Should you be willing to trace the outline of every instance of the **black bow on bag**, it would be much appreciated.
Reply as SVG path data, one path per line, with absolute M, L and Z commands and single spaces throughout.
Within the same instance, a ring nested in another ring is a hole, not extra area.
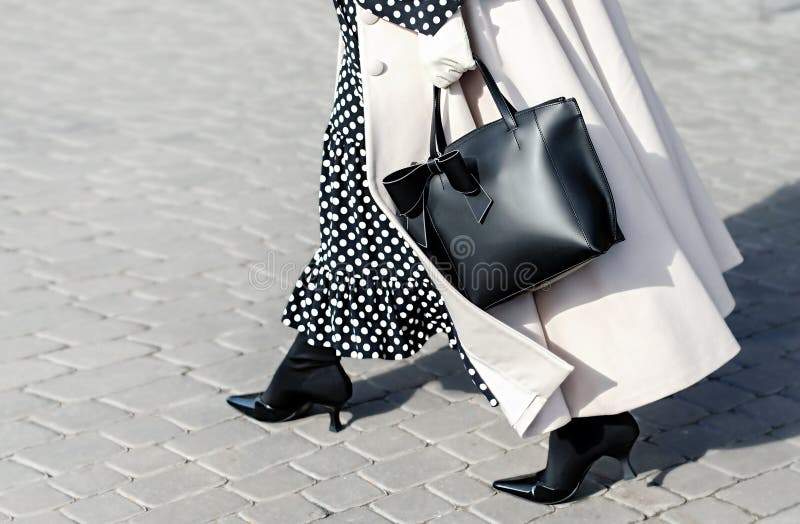
M 575 99 L 557 98 L 518 112 L 501 92 L 485 65 L 476 57 L 477 66 L 502 118 L 475 129 L 447 146 L 440 114 L 440 88 L 434 87 L 429 159 L 423 163 L 416 163 L 388 175 L 383 182 L 411 236 L 437 264 L 446 263 L 444 271 L 468 300 L 485 310 L 524 291 L 539 289 L 591 261 L 625 238 L 618 224 L 611 190 L 588 134 L 585 123 Z

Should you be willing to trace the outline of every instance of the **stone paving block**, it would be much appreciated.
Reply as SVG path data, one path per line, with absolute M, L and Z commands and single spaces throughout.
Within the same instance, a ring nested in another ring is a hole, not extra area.
M 86 344 L 50 352 L 42 357 L 55 363 L 78 369 L 90 369 L 146 355 L 155 351 L 156 348 L 126 340 L 110 340 L 92 344 Z
M 475 387 L 468 375 L 465 372 L 460 374 L 438 378 L 427 383 L 423 386 L 425 390 L 442 398 L 452 403 L 464 401 L 472 398 L 475 394 Z
M 634 446 L 631 453 L 631 461 L 636 472 L 640 475 L 652 470 L 662 470 L 685 462 L 682 456 L 662 446 L 659 446 L 648 442 L 638 441 Z
M 346 445 L 360 454 L 372 460 L 378 461 L 388 459 L 421 448 L 425 446 L 425 442 L 413 436 L 407 432 L 396 427 L 385 427 L 373 431 L 365 432 L 358 436 L 347 441 Z
M 208 317 L 201 322 L 196 319 L 190 319 L 171 321 L 148 330 L 136 333 L 129 337 L 133 340 L 168 349 L 182 346 L 195 342 L 210 340 L 229 332 L 257 327 L 254 322 L 234 313 L 225 312 L 220 314 Z
M 469 433 L 450 438 L 439 442 L 436 446 L 464 461 L 472 464 L 484 461 L 497 456 L 505 452 L 505 450 L 474 433 Z
M 66 367 L 42 360 L 36 359 L 25 359 L 17 361 L 5 363 L 0 367 L 0 390 L 10 390 L 37 383 L 56 376 L 66 374 L 70 372 L 71 368 Z
M 602 497 L 593 497 L 577 501 L 564 508 L 560 508 L 536 521 L 549 524 L 556 523 L 572 524 L 588 522 L 599 522 L 628 523 L 642 520 L 642 514 L 634 510 L 612 502 Z
M 771 396 L 759 398 L 741 405 L 736 409 L 753 417 L 764 420 L 773 427 L 779 427 L 800 420 L 800 402 L 778 395 L 771 395 Z
M 52 430 L 66 435 L 97 429 L 102 426 L 131 418 L 130 414 L 125 411 L 93 400 L 63 404 L 59 406 L 37 412 L 30 418 L 35 422 Z
M 433 524 L 481 524 L 487 522 L 474 514 L 468 513 L 464 510 L 457 510 L 443 516 L 429 521 Z
M 795 524 L 800 521 L 800 506 L 793 507 L 793 508 L 783 511 L 771 516 L 758 520 L 762 524 Z
M 26 358 L 39 356 L 46 358 L 64 345 L 60 342 L 32 336 L 26 336 L 18 338 L 7 340 L 3 342 L 3 352 L 0 356 L 0 363 L 9 362 Z
M 115 392 L 124 390 L 153 380 L 164 376 L 181 374 L 182 368 L 148 356 L 112 364 L 89 370 L 78 371 L 28 386 L 27 390 L 38 395 L 62 401 L 78 401 L 101 397 Z
M 720 489 L 736 482 L 736 478 L 698 462 L 688 462 L 666 472 L 661 482 L 662 486 L 690 500 L 708 496 Z
M 547 450 L 535 443 L 530 445 L 507 452 L 503 455 L 469 466 L 467 470 L 468 474 L 485 482 L 490 483 L 498 479 L 511 477 L 535 472 L 545 467 L 547 458 Z
M 549 506 L 531 503 L 531 502 L 507 495 L 499 493 L 488 499 L 471 506 L 470 511 L 488 522 L 495 524 L 507 524 L 526 523 L 543 516 L 553 511 Z
M 718 413 L 726 411 L 742 403 L 754 398 L 754 394 L 717 380 L 707 380 L 678 393 L 677 396 L 710 412 L 714 413 Z
M 223 484 L 226 480 L 195 464 L 189 463 L 172 468 L 150 476 L 138 478 L 116 490 L 124 496 L 143 506 L 152 507 L 160 506 L 174 501 L 194 495 L 209 488 Z
M 254 506 L 241 511 L 240 515 L 249 521 L 270 524 L 283 524 L 287 522 L 291 522 L 301 524 L 323 518 L 327 515 L 324 510 L 308 501 L 299 495 L 294 494 L 282 498 L 265 502 L 259 503 Z
M 55 288 L 70 295 L 81 299 L 81 305 L 86 301 L 104 298 L 116 294 L 124 293 L 138 289 L 147 284 L 143 280 L 123 275 L 117 274 L 115 275 L 103 276 L 72 280 L 58 282 Z M 111 311 L 103 309 L 102 314 L 107 314 Z
M 368 504 L 384 496 L 384 492 L 358 476 L 352 475 L 348 475 L 321 481 L 303 491 L 303 495 L 312 502 L 334 513 L 342 512 L 348 509 Z
M 800 457 L 800 448 L 785 442 L 768 438 L 764 438 L 756 441 L 748 442 L 737 447 L 725 448 L 709 452 L 701 461 L 706 464 L 727 474 L 740 478 L 748 478 L 773 469 L 777 469 L 792 463 Z
M 683 504 L 685 499 L 665 489 L 649 485 L 649 481 L 639 480 L 632 480 L 615 483 L 607 492 L 605 496 L 650 517 L 667 509 Z
M 258 382 L 262 388 L 268 381 L 268 374 L 277 367 L 283 357 L 275 352 L 260 352 L 258 353 L 246 354 L 190 371 L 189 376 L 195 378 L 215 387 L 232 390 L 236 392 L 246 392 L 243 388 L 247 383 Z
M 68 518 L 61 513 L 53 512 L 47 512 L 49 513 L 39 514 L 34 516 L 24 517 L 14 519 L 14 524 L 74 524 L 74 520 Z M 0 522 L 5 522 L 1 516 L 0 518 Z
M 162 417 L 187 430 L 198 430 L 212 426 L 227 420 L 239 417 L 240 413 L 229 406 L 225 401 L 227 394 L 218 395 L 200 398 L 175 406 L 168 408 L 160 413 Z
M 764 516 L 772 514 L 800 503 L 800 473 L 787 469 L 783 469 L 768 472 L 756 477 L 742 481 L 730 487 L 723 489 L 715 494 L 716 497 L 729 502 L 754 514 Z
M 751 392 L 757 395 L 768 395 L 776 393 L 788 385 L 791 385 L 796 379 L 786 373 L 796 373 L 795 368 L 788 359 L 773 359 L 773 362 L 767 363 L 752 367 L 724 377 L 720 379 L 734 386 Z
M 175 364 L 194 368 L 198 368 L 233 358 L 239 354 L 238 352 L 224 347 L 214 342 L 208 341 L 202 341 L 175 348 L 162 350 L 156 356 Z
M 214 520 L 214 524 L 247 524 L 247 522 L 241 517 L 237 515 L 227 515 L 227 516 Z
M 396 365 L 385 372 L 370 376 L 366 379 L 377 387 L 386 391 L 397 391 L 419 387 L 434 379 L 434 375 L 410 364 L 399 362 Z
M 217 489 L 203 492 L 194 496 L 161 506 L 134 517 L 130 522 L 137 524 L 195 524 L 199 522 L 204 522 L 233 513 L 248 505 L 247 501 L 235 494 L 222 489 Z
M 181 375 L 156 379 L 149 383 L 118 393 L 113 394 L 104 398 L 105 402 L 133 412 L 147 412 L 168 408 L 173 405 L 180 404 L 216 393 L 216 389 L 191 378 Z
M 359 472 L 361 476 L 383 488 L 390 491 L 400 491 L 423 483 L 432 481 L 453 472 L 463 469 L 464 463 L 445 453 L 433 447 L 426 447 L 395 458 L 373 464 L 364 468 Z
M 81 306 L 90 311 L 115 317 L 135 312 L 150 307 L 153 302 L 140 297 L 123 292 L 115 293 L 111 290 L 106 289 L 103 294 L 82 300 Z M 141 285 L 140 281 L 131 278 L 132 285 L 137 286 Z
M 349 422 L 351 418 L 343 412 L 341 414 L 341 419 L 345 427 L 342 431 L 336 432 L 330 431 L 328 421 L 325 420 L 327 412 L 320 416 L 310 416 L 306 419 L 307 423 L 292 424 L 291 431 L 311 442 L 319 446 L 331 446 L 348 440 L 352 440 L 356 438 L 360 432 L 356 429 L 350 426 Z M 271 428 L 276 425 L 270 425 Z M 317 407 L 316 409 L 322 411 Z
M 20 485 L 31 483 L 44 477 L 42 473 L 26 466 L 17 463 L 10 460 L 2 460 L 0 463 L 0 493 Z
M 0 339 L 9 338 L 14 338 L 39 332 L 46 329 L 50 329 L 67 324 L 80 324 L 84 322 L 96 321 L 100 316 L 68 305 L 48 306 L 6 317 L 0 317 Z
M 491 496 L 496 492 L 488 485 L 460 472 L 426 484 L 426 488 L 433 493 L 455 505 L 466 507 Z
M 289 433 L 280 433 L 282 434 L 271 435 L 240 447 L 225 450 L 203 457 L 198 461 L 201 465 L 230 479 L 238 479 L 252 475 L 260 471 L 280 463 L 310 455 L 318 449 L 315 445 L 296 435 Z M 338 456 L 334 455 L 335 460 L 339 460 Z M 344 466 L 344 462 L 338 464 Z
M 93 463 L 112 456 L 122 452 L 123 448 L 106 439 L 94 433 L 83 433 L 81 434 L 50 442 L 31 448 L 26 449 L 16 454 L 15 459 L 20 462 L 41 471 L 54 475 L 67 472 L 84 465 Z
M 111 468 L 129 477 L 141 477 L 155 473 L 184 463 L 187 459 L 177 454 L 169 451 L 157 446 L 149 446 L 137 449 L 133 449 L 125 453 L 117 455 L 107 460 L 106 464 Z
M 417 415 L 412 419 L 401 422 L 400 427 L 420 438 L 430 442 L 437 442 L 449 437 L 468 432 L 489 424 L 495 420 L 495 416 L 487 410 L 471 403 L 457 403 L 432 413 Z
M 365 507 L 361 507 L 359 508 L 353 508 L 340 513 L 333 514 L 324 519 L 325 524 L 387 524 L 391 521 L 386 520 L 386 519 Z
M 773 437 L 779 440 L 787 442 L 800 447 L 800 421 L 795 423 L 786 425 L 770 432 L 769 436 Z
M 743 369 L 743 366 L 739 364 L 733 359 L 731 359 L 721 367 L 714 371 L 709 375 L 709 378 L 714 379 L 720 379 L 720 378 L 736 374 Z
M 295 470 L 287 465 L 280 465 L 262 471 L 254 475 L 233 481 L 229 485 L 231 490 L 250 500 L 262 501 L 280 497 L 300 490 L 315 483 L 314 479 Z
M 475 433 L 495 444 L 506 449 L 512 449 L 522 447 L 546 439 L 546 435 L 539 437 L 525 438 L 521 438 L 511 426 L 505 420 L 498 420 L 490 425 L 477 430 Z
M 111 492 L 78 501 L 65 507 L 61 511 L 67 516 L 81 523 L 94 524 L 104 524 L 126 520 L 144 511 L 142 507 L 115 493 Z
M 402 524 L 406 523 L 411 524 L 428 521 L 451 512 L 454 508 L 451 504 L 421 487 L 416 487 L 381 499 L 371 505 L 372 509 L 393 522 Z
M 353 393 L 348 403 L 351 405 L 357 405 L 371 401 L 385 398 L 388 392 L 365 380 L 357 380 L 353 382 Z
M 272 342 L 264 338 L 264 328 L 260 326 L 250 330 L 244 330 L 225 335 L 219 338 L 219 343 L 232 350 L 244 353 L 248 353 L 268 351 L 273 347 Z M 283 298 L 279 303 L 275 304 L 279 308 L 274 308 L 270 313 L 280 316 L 284 307 Z M 245 303 L 240 301 L 241 305 Z M 281 354 L 285 354 L 284 350 Z
M 800 385 L 796 386 L 790 387 L 781 391 L 781 395 L 794 400 L 799 401 L 800 399 Z M 800 362 L 800 353 L 798 353 L 798 359 Z
M 66 324 L 47 328 L 41 333 L 45 336 L 72 345 L 90 344 L 118 339 L 144 332 L 146 327 L 140 324 L 107 318 L 85 321 L 80 323 Z
M 660 515 L 661 519 L 672 524 L 741 524 L 753 522 L 754 518 L 735 506 L 714 498 L 704 498 L 688 502 L 684 505 L 668 510 Z
M 55 439 L 59 437 L 57 433 L 33 423 L 25 421 L 17 421 L 8 423 L 0 424 L 0 456 L 7 455 L 17 451 L 35 446 Z
M 78 469 L 53 478 L 49 482 L 52 486 L 65 493 L 75 498 L 85 498 L 106 491 L 113 489 L 126 483 L 130 480 L 127 477 L 113 470 L 102 464 L 94 464 Z
M 427 344 L 424 352 L 415 357 L 413 360 L 414 365 L 429 373 L 439 376 L 448 376 L 463 373 L 464 369 L 458 352 L 450 348 L 444 338 L 436 338 L 432 337 Z
M 64 505 L 72 501 L 70 497 L 53 488 L 43 481 L 18 487 L 0 495 L 0 511 L 12 516 L 17 517 L 32 515 L 54 509 Z
M 707 411 L 698 406 L 675 397 L 668 397 L 632 411 L 636 418 L 643 418 L 661 427 L 671 428 L 672 427 L 681 426 L 692 423 L 707 415 Z
M 755 418 L 744 413 L 738 413 L 734 411 L 727 411 L 729 412 L 720 413 L 709 416 L 699 421 L 698 425 L 702 426 L 727 436 L 725 440 L 736 441 L 748 440 L 761 437 L 767 433 L 772 429 L 771 425 L 767 422 L 763 420 Z
M 404 410 L 414 414 L 419 414 L 439 409 L 447 405 L 447 401 L 438 396 L 421 389 L 415 389 L 411 390 L 405 390 L 392 393 L 386 396 L 385 400 L 390 402 Z
M 164 444 L 165 448 L 180 454 L 190 459 L 194 459 L 206 454 L 255 441 L 264 437 L 268 434 L 257 426 L 239 419 L 228 421 L 175 438 Z
M 327 479 L 335 476 L 349 473 L 370 464 L 370 461 L 357 453 L 342 446 L 336 446 L 321 449 L 301 458 L 293 460 L 291 463 L 292 467 L 308 475 L 320 480 Z
M 199 289 L 205 292 L 209 292 L 214 289 L 218 290 L 220 294 L 225 293 L 225 287 L 210 280 L 206 279 L 201 280 L 202 286 L 198 286 L 198 280 L 196 276 L 188 276 L 159 282 L 151 282 L 135 290 L 134 295 L 151 301 L 161 301 L 176 300 L 199 292 Z
M 99 431 L 102 436 L 129 448 L 148 446 L 168 440 L 178 435 L 185 434 L 183 429 L 155 415 L 142 415 L 129 419 L 123 420 L 117 423 L 107 425 Z
M 8 391 L 4 392 L 0 392 L 0 422 L 7 422 L 27 417 L 46 407 L 55 405 L 53 401 L 31 394 L 19 391 Z
M 695 459 L 703 456 L 710 449 L 723 446 L 736 440 L 736 436 L 718 431 L 711 425 L 690 424 L 690 425 L 677 427 L 657 434 L 651 437 L 651 442 L 659 446 L 676 452 L 685 457 Z
M 54 293 L 48 289 L 42 288 L 28 288 L 18 290 L 8 293 L 1 307 L 2 312 L 6 315 L 16 314 L 48 306 L 56 306 L 66 304 L 67 298 Z
M 381 427 L 394 425 L 401 421 L 411 418 L 411 414 L 405 411 L 397 409 L 395 405 L 384 400 L 376 400 L 352 406 L 348 410 L 352 415 L 347 426 L 351 426 L 361 431 L 370 431 Z
M 120 316 L 125 320 L 151 326 L 157 326 L 169 322 L 180 320 L 193 319 L 207 315 L 215 315 L 232 308 L 244 302 L 231 296 L 222 296 L 213 290 L 190 295 L 173 300 L 163 301 L 152 304 L 149 308 L 126 314 Z

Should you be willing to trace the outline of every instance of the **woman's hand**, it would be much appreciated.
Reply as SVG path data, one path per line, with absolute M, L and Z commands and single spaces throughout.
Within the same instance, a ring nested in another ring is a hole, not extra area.
M 434 35 L 430 36 L 422 34 L 418 36 L 420 61 L 432 83 L 441 88 L 445 88 L 459 80 L 463 73 L 476 67 L 463 18 L 460 9 L 451 16 Z

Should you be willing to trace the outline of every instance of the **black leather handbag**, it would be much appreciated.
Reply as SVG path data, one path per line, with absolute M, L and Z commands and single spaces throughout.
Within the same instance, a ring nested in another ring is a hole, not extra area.
M 624 239 L 618 224 L 611 190 L 587 132 L 585 123 L 575 99 L 557 98 L 518 112 L 502 93 L 484 64 L 476 58 L 478 68 L 502 118 L 475 129 L 446 146 L 440 111 L 440 90 L 435 87 L 430 142 L 430 158 L 390 174 L 382 181 L 410 234 L 469 301 L 484 309 L 500 303 L 524 291 L 541 288 L 596 258 Z

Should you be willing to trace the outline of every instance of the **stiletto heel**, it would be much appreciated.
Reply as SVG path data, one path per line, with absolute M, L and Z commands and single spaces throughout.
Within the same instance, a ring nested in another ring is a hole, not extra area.
M 630 458 L 632 447 L 632 445 L 620 451 L 614 452 L 609 452 L 608 455 L 616 459 L 620 462 L 622 468 L 623 478 L 625 480 L 631 480 L 636 478 L 637 474 L 632 465 Z
M 637 474 L 632 465 L 630 461 L 630 456 L 626 456 L 624 460 L 621 460 L 621 462 L 623 473 L 623 479 L 628 480 L 632 480 L 636 478 Z
M 331 432 L 339 432 L 343 427 L 340 418 L 340 407 L 336 406 L 325 406 L 330 412 L 330 424 L 329 428 Z

